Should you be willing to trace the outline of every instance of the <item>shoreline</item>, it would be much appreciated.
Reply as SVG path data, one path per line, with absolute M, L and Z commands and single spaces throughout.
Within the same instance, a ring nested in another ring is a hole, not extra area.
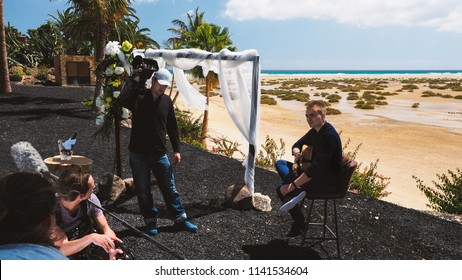
M 455 169 L 462 156 L 462 150 L 458 148 L 462 133 L 462 100 L 448 99 L 437 97 L 424 98 L 420 96 L 423 89 L 410 93 L 402 92 L 397 95 L 387 97 L 388 105 L 372 110 L 362 110 L 354 108 L 354 102 L 346 100 L 346 94 L 334 89 L 321 91 L 334 92 L 342 96 L 341 102 L 332 104 L 333 108 L 341 107 L 342 115 L 328 115 L 327 119 L 341 134 L 342 142 L 351 141 L 347 149 L 352 152 L 360 143 L 361 145 L 356 160 L 362 163 L 360 170 L 379 159 L 377 171 L 390 179 L 386 190 L 392 193 L 383 200 L 405 207 L 420 210 L 432 210 L 425 205 L 429 202 L 423 193 L 417 189 L 413 174 L 421 179 L 428 186 L 433 186 L 432 181 L 438 181 L 436 175 Z M 290 148 L 308 129 L 304 116 L 304 106 L 303 102 L 278 100 L 278 105 L 261 105 L 261 118 L 259 136 L 260 145 L 264 143 L 267 134 L 279 144 L 280 137 L 286 143 L 283 159 L 292 160 Z M 228 115 L 220 96 L 211 97 L 209 108 L 209 135 L 215 137 L 225 137 L 234 142 L 242 143 L 242 137 Z M 309 77 L 323 80 L 344 79 L 387 79 L 391 90 L 396 90 L 401 79 L 408 79 L 412 75 L 316 75 Z M 307 78 L 306 75 L 262 75 L 262 89 L 266 88 L 264 82 L 269 81 Z M 413 75 L 411 77 L 428 79 L 441 78 L 459 79 L 458 75 Z M 418 102 L 422 105 L 417 111 L 411 108 L 412 102 Z M 448 119 L 447 112 L 455 112 L 452 121 Z M 311 92 L 317 90 L 303 89 L 311 94 L 311 99 L 317 99 Z M 197 119 L 201 113 L 189 108 Z M 241 151 L 248 149 L 240 146 Z M 213 147 L 210 141 L 208 148 Z

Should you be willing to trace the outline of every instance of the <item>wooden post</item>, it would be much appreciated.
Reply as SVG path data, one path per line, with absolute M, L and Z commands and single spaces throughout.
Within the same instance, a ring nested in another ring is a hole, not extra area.
M 118 106 L 116 115 L 115 113 L 114 116 L 115 136 L 115 141 L 116 161 L 116 175 L 122 178 L 122 174 L 121 145 L 120 133 L 121 119 L 121 115 L 119 111 L 122 109 Z

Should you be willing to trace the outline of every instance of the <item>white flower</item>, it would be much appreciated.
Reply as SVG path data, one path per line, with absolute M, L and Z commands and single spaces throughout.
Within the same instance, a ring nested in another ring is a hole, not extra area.
M 98 108 L 99 107 L 103 105 L 104 101 L 101 94 L 97 97 L 97 98 L 95 102 L 95 104 Z
M 114 69 L 111 67 L 107 67 L 105 71 L 105 74 L 108 76 L 112 76 L 110 75 L 114 74 Z
M 113 93 L 113 97 L 116 98 L 120 95 L 120 91 L 114 91 Z
M 98 115 L 96 119 L 96 125 L 100 126 L 101 125 L 104 123 L 104 115 L 100 114 L 102 115 Z
M 112 56 L 117 55 L 119 53 L 120 49 L 120 45 L 118 41 L 109 41 L 106 46 L 106 53 Z
M 125 108 L 122 108 L 122 116 L 120 116 L 124 119 L 128 119 L 129 115 L 129 110 Z
M 117 66 L 114 71 L 115 74 L 119 75 L 123 73 L 124 72 L 124 68 L 119 66 Z

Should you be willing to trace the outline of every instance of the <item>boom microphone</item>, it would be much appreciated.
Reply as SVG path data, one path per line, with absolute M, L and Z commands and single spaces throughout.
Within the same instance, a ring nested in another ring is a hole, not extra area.
M 20 172 L 24 172 L 44 175 L 49 178 L 57 181 L 58 177 L 50 172 L 38 151 L 28 142 L 23 141 L 15 144 L 11 146 L 10 152 L 12 157 L 15 164 L 18 168 Z

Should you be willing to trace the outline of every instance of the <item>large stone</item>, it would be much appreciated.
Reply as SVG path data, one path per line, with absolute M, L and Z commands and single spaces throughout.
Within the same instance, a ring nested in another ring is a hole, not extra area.
M 115 202 L 126 190 L 125 182 L 118 176 L 111 173 L 107 173 L 101 177 L 98 183 L 98 198 L 102 201 L 100 202 L 106 201 L 110 201 Z
M 114 174 L 112 173 L 106 173 L 98 180 L 97 189 L 98 187 L 97 195 L 102 204 L 103 203 L 106 202 L 110 200 L 110 194 L 112 187 L 112 183 Z
M 252 196 L 248 188 L 245 184 L 241 183 L 236 183 L 226 188 L 225 195 L 225 203 L 228 207 L 239 210 L 249 210 L 253 208 L 252 203 Z
M 125 182 L 118 176 L 116 175 L 114 175 L 112 186 L 110 194 L 110 200 L 112 201 L 116 201 L 126 190 Z
M 253 197 L 252 198 L 252 204 L 255 209 L 260 211 L 267 212 L 271 211 L 272 210 L 271 203 L 271 199 L 268 195 L 264 195 L 260 193 L 255 193 Z
M 131 192 L 135 192 L 135 189 L 134 182 L 133 178 L 127 178 L 123 180 L 125 184 L 126 190 Z

